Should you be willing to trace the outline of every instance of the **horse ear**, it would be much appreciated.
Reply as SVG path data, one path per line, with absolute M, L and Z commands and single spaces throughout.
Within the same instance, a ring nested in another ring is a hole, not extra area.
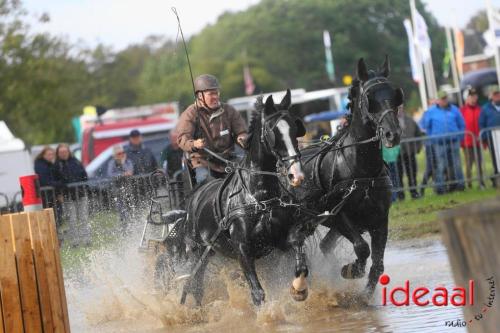
M 368 72 L 363 58 L 360 58 L 357 65 L 357 77 L 363 82 L 367 81 L 369 78 Z
M 306 129 L 304 124 L 302 120 L 298 118 L 294 120 L 297 127 L 297 130 L 296 137 L 303 137 L 306 133 Z
M 272 114 L 275 110 L 274 101 L 272 95 L 268 95 L 270 96 L 266 99 L 264 112 L 267 114 Z
M 287 89 L 286 93 L 282 100 L 280 104 L 280 110 L 288 110 L 291 105 L 291 93 L 290 89 Z
M 399 106 L 403 104 L 404 102 L 404 93 L 402 89 L 403 88 L 398 88 L 396 89 L 395 90 L 395 106 Z
M 382 65 L 379 69 L 379 74 L 387 78 L 389 76 L 390 72 L 390 64 L 389 59 L 387 54 L 386 53 L 384 62 Z

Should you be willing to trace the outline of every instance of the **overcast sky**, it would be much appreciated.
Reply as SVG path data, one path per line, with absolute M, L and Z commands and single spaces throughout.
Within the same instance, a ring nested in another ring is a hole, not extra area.
M 33 28 L 37 30 L 47 30 L 55 34 L 66 36 L 70 41 L 83 43 L 92 47 L 100 42 L 112 46 L 116 50 L 120 50 L 133 43 L 140 43 L 146 36 L 154 34 L 175 38 L 177 31 L 176 19 L 171 10 L 172 5 L 176 7 L 180 15 L 184 34 L 188 36 L 198 32 L 208 24 L 213 24 L 219 15 L 226 11 L 239 11 L 259 2 L 258 0 L 213 0 L 207 1 L 197 0 L 61 0 L 24 0 L 24 5 L 32 15 L 39 15 L 44 12 L 48 13 L 51 19 L 49 23 L 42 25 L 34 24 Z M 427 7 L 434 15 L 442 25 L 448 25 L 462 27 L 468 22 L 469 18 L 479 10 L 485 8 L 487 0 L 423 0 Z M 494 6 L 500 9 L 500 0 L 492 0 Z

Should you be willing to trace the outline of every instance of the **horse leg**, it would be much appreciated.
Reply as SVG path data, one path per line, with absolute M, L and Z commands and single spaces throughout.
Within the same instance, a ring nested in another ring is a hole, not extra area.
M 353 279 L 362 278 L 365 273 L 365 269 L 367 260 L 370 255 L 370 247 L 360 234 L 354 227 L 351 221 L 345 214 L 346 213 L 341 213 L 341 219 L 338 220 L 337 227 L 340 233 L 350 241 L 353 245 L 354 249 L 357 259 L 352 263 L 343 266 L 341 272 L 342 277 L 346 279 Z
M 294 249 L 296 257 L 295 278 L 292 283 L 290 291 L 292 298 L 296 301 L 303 301 L 307 299 L 308 295 L 308 287 L 306 279 L 309 273 L 308 268 L 306 261 L 306 256 L 303 246 L 295 246 Z
M 304 250 L 305 233 L 302 229 L 302 225 L 298 224 L 290 231 L 287 240 L 288 245 L 292 247 L 295 252 L 296 265 L 295 266 L 295 279 L 293 280 L 290 292 L 292 296 L 295 301 L 303 301 L 307 298 L 308 294 L 308 289 L 306 277 L 307 277 L 309 272 L 306 260 L 306 254 Z
M 189 278 L 185 285 L 184 285 L 180 303 L 185 305 L 186 297 L 190 292 L 193 296 L 197 305 L 200 306 L 203 298 L 204 292 L 204 287 L 203 283 L 205 270 L 208 263 L 208 257 L 203 259 L 198 270 L 195 275 Z M 194 269 L 200 260 L 205 249 L 205 247 L 198 249 L 198 254 L 196 257 L 197 260 L 193 263 L 192 269 Z
M 265 293 L 258 279 L 255 268 L 255 258 L 249 253 L 251 252 L 247 245 L 243 243 L 239 243 L 237 247 L 239 252 L 239 262 L 244 274 L 251 289 L 251 294 L 253 302 L 257 306 L 261 305 L 264 301 L 265 297 Z
M 329 253 L 330 253 L 336 248 L 337 242 L 341 235 L 334 225 L 330 229 L 320 242 L 319 246 L 321 251 L 325 256 Z
M 371 240 L 372 256 L 372 265 L 369 272 L 367 285 L 365 289 L 365 294 L 369 300 L 372 296 L 376 287 L 378 280 L 384 271 L 384 254 L 387 240 L 388 230 L 387 222 L 387 217 L 382 226 L 378 229 L 370 231 Z

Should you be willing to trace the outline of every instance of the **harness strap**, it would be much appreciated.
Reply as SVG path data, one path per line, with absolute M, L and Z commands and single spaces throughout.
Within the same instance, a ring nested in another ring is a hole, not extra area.
M 222 210 L 221 204 L 222 200 L 222 195 L 224 190 L 228 184 L 232 179 L 235 173 L 231 173 L 231 174 L 227 176 L 218 188 L 217 193 L 214 199 L 214 211 L 216 219 L 220 221 L 221 220 L 223 215 Z
M 340 145 L 336 144 L 333 148 L 333 143 L 328 142 L 330 141 L 325 141 L 326 146 L 325 146 L 319 151 L 315 154 L 313 155 L 304 162 L 304 164 L 306 164 L 316 157 L 320 154 L 321 154 L 328 151 L 335 151 L 354 146 L 356 146 L 369 143 L 378 141 L 380 139 L 378 134 L 370 138 L 357 142 L 352 143 L 347 145 Z
M 343 180 L 335 185 L 332 190 L 327 193 L 320 198 L 320 202 L 324 204 L 333 196 L 344 191 L 348 191 L 354 187 L 354 189 L 348 194 L 350 195 L 354 190 L 358 188 L 362 188 L 366 190 L 371 188 L 374 189 L 384 189 L 392 187 L 392 183 L 389 176 L 380 176 L 382 177 L 370 178 L 359 178 Z M 345 193 L 343 197 L 346 197 Z

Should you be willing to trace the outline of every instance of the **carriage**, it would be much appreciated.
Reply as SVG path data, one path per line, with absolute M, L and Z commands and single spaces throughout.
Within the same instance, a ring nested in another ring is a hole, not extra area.
M 153 195 L 150 200 L 149 211 L 144 224 L 139 246 L 139 250 L 146 251 L 149 249 L 157 247 L 159 243 L 168 243 L 171 239 L 175 238 L 179 223 L 183 216 L 184 202 L 184 181 L 178 177 L 170 177 L 161 170 L 157 170 L 150 175 L 150 182 L 153 188 Z

